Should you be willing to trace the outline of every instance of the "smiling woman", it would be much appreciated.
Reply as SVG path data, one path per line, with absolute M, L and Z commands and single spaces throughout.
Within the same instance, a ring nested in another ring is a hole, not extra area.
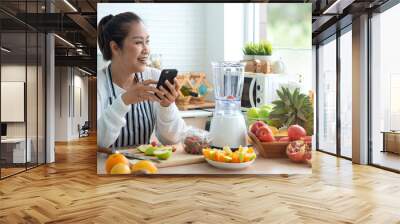
M 115 15 L 108 15 L 101 19 L 98 26 L 98 39 L 99 47 L 104 59 L 112 61 L 108 66 L 99 69 L 98 80 L 98 110 L 98 146 L 107 148 L 111 146 L 119 147 L 145 144 L 149 144 L 153 130 L 160 141 L 166 144 L 177 143 L 185 127 L 184 121 L 179 117 L 177 108 L 174 102 L 178 95 L 179 85 L 166 81 L 167 89 L 163 87 L 158 88 L 154 87 L 160 75 L 160 71 L 146 66 L 150 51 L 149 44 L 149 35 L 140 17 L 131 12 L 126 12 Z

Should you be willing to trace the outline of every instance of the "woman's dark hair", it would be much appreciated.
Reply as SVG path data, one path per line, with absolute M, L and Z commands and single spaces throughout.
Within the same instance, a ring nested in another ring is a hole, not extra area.
M 137 15 L 131 12 L 124 12 L 114 16 L 110 14 L 110 15 L 103 17 L 100 21 L 98 25 L 98 42 L 100 50 L 102 53 L 104 60 L 111 60 L 112 56 L 110 45 L 110 41 L 115 41 L 120 48 L 123 48 L 123 42 L 124 38 L 128 35 L 129 31 L 129 24 L 132 22 L 142 22 L 142 19 Z

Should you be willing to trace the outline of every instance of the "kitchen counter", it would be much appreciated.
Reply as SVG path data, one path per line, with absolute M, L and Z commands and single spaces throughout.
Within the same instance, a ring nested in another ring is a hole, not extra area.
M 212 112 L 208 111 L 200 110 L 187 110 L 185 111 L 179 111 L 180 114 L 182 118 L 186 118 L 201 117 L 210 117 L 212 116 Z
M 195 175 L 202 174 L 254 174 L 262 175 L 277 174 L 312 174 L 312 169 L 310 164 L 302 163 L 294 163 L 289 160 L 290 159 L 284 158 L 268 159 L 258 156 L 253 164 L 246 168 L 241 170 L 225 170 L 216 168 L 212 166 L 205 161 L 201 163 L 191 164 L 169 167 L 158 168 L 158 174 L 197 174 Z M 98 174 L 106 174 L 104 168 L 104 164 L 108 154 L 102 153 L 97 153 L 97 170 Z M 130 160 L 134 162 L 137 160 Z

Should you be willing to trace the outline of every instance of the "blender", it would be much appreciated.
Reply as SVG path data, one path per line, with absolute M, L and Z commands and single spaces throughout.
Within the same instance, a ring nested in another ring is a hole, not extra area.
M 241 146 L 247 146 L 247 130 L 245 120 L 241 110 L 241 101 L 244 79 L 244 64 L 235 62 L 212 62 L 212 69 L 215 98 L 215 110 L 211 121 L 210 128 L 211 146 L 217 148 L 222 148 L 225 146 L 229 146 L 232 150 L 236 150 Z

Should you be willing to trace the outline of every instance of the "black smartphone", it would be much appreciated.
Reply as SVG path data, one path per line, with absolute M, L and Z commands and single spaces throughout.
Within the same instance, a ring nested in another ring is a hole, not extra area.
M 163 69 L 161 72 L 161 74 L 157 84 L 157 88 L 161 88 L 159 87 L 162 86 L 167 90 L 169 90 L 169 88 L 165 83 L 166 79 L 167 80 L 173 85 L 174 83 L 174 79 L 177 75 L 178 71 L 175 69 Z

